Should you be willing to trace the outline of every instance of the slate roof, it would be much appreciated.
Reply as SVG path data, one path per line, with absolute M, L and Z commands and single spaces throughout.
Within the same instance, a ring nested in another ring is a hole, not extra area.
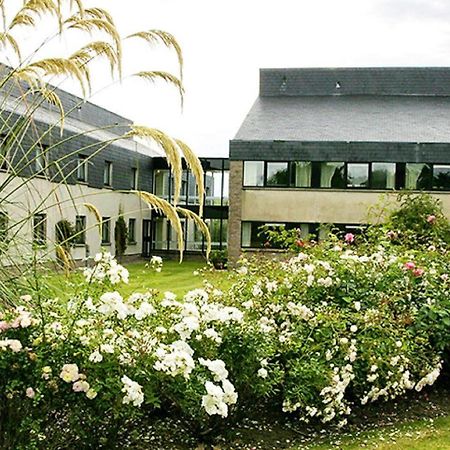
M 311 68 L 289 69 L 260 69 L 260 96 L 330 95 L 336 94 L 343 95 L 417 95 L 450 96 L 450 67 L 378 67 L 376 68 Z M 339 82 L 339 89 L 335 86 Z
M 450 97 L 362 96 L 305 96 L 303 97 L 260 97 L 256 101 L 237 134 L 234 140 L 273 140 L 371 142 L 450 142 Z

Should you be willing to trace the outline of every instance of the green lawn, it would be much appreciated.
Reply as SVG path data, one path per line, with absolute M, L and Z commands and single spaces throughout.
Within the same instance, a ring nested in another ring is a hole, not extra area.
M 149 289 L 156 289 L 161 292 L 170 291 L 180 296 L 184 295 L 189 290 L 202 287 L 205 279 L 212 283 L 215 287 L 224 289 L 231 284 L 230 277 L 226 271 L 215 271 L 206 266 L 204 261 L 183 261 L 182 263 L 172 260 L 164 261 L 162 270 L 159 274 L 152 269 L 145 266 L 145 262 L 137 262 L 124 264 L 130 273 L 129 283 L 119 285 L 114 288 L 124 296 L 128 296 L 134 292 L 143 292 Z M 61 274 L 56 275 L 51 272 L 44 275 L 46 282 L 51 290 L 57 295 L 64 298 L 74 292 L 77 282 L 82 281 L 82 269 L 78 269 L 68 277 Z M 198 272 L 197 276 L 193 272 Z

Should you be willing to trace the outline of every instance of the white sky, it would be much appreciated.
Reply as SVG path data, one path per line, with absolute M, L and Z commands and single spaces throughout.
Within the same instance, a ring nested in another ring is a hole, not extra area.
M 162 29 L 175 35 L 183 50 L 185 62 L 184 69 L 185 100 L 183 112 L 175 89 L 160 82 L 154 85 L 135 79 L 125 79 L 122 85 L 114 85 L 93 96 L 90 100 L 141 124 L 159 128 L 189 144 L 197 154 L 204 156 L 227 156 L 229 140 L 233 138 L 258 94 L 259 68 L 274 67 L 425 66 L 450 66 L 450 0 L 222 0 L 91 0 L 96 4 L 109 10 L 113 15 L 120 31 L 125 34 L 146 29 Z M 141 70 L 168 70 L 177 73 L 176 54 L 165 49 L 151 49 L 142 44 L 125 46 L 125 72 Z M 109 82 L 107 65 L 95 72 L 96 86 L 106 86 Z

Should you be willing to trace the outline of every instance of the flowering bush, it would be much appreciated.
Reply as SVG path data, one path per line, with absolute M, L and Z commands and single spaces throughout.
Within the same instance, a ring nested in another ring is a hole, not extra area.
M 343 426 L 352 412 L 353 405 L 394 398 L 411 389 L 419 390 L 434 383 L 441 371 L 449 333 L 449 257 L 435 251 L 408 251 L 386 239 L 370 249 L 334 240 L 308 248 L 284 261 L 243 260 L 235 274 L 236 282 L 228 292 L 223 292 L 206 283 L 203 289 L 196 289 L 179 298 L 174 293 L 137 292 L 125 298 L 114 289 L 118 282 L 128 282 L 128 272 L 107 253 L 96 255 L 94 267 L 84 270 L 85 281 L 80 287 L 78 295 L 65 302 L 47 296 L 41 291 L 21 297 L 19 306 L 2 310 L 0 320 L 0 389 L 2 417 L 0 448 L 49 448 L 53 445 L 88 448 L 114 448 L 118 432 L 132 426 L 134 418 L 144 417 L 148 420 L 161 409 L 190 421 L 194 430 L 204 433 L 245 407 L 268 401 L 289 414 L 296 414 L 302 422 L 317 421 Z

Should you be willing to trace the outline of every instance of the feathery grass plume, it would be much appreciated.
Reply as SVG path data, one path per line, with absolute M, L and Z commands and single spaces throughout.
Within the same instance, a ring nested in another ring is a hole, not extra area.
M 64 246 L 59 244 L 55 244 L 55 249 L 56 255 L 59 261 L 61 261 L 66 275 L 70 275 L 69 274 L 72 268 L 73 270 L 74 264 L 73 259 L 70 253 Z
M 60 9 L 57 4 L 55 4 L 53 0 L 28 0 L 24 2 L 24 6 L 20 9 L 12 20 L 8 28 L 11 29 L 17 26 L 34 26 L 36 22 L 35 21 L 35 17 L 39 18 L 46 14 L 54 15 L 58 17 L 58 20 L 61 20 Z
M 177 55 L 180 69 L 180 79 L 183 80 L 183 58 L 181 48 L 173 35 L 167 32 L 160 30 L 148 30 L 134 33 L 126 37 L 126 39 L 131 38 L 137 38 L 142 39 L 151 44 L 157 43 L 158 41 L 163 43 L 166 47 L 174 49 Z
M 181 101 L 183 106 L 184 93 L 184 89 L 181 80 L 169 73 L 164 71 L 141 71 L 132 75 L 137 77 L 142 78 L 148 81 L 153 82 L 157 79 L 161 79 L 170 84 L 175 85 L 178 89 L 181 99 Z
M 91 7 L 93 8 L 88 8 L 84 9 L 83 16 L 87 18 L 89 18 L 105 20 L 114 26 L 114 20 L 112 16 L 109 12 L 102 8 L 96 7 Z
M 107 19 L 91 18 L 81 18 L 78 13 L 65 20 L 64 24 L 70 29 L 78 29 L 90 33 L 97 31 L 106 33 L 114 42 L 116 48 L 116 52 L 118 56 L 118 68 L 119 74 L 121 74 L 122 50 L 122 45 L 121 38 L 114 24 L 110 22 L 111 16 Z
M 47 86 L 43 84 L 37 91 L 47 102 L 57 107 L 59 111 L 61 120 L 60 129 L 60 135 L 63 136 L 64 126 L 64 122 L 65 114 L 63 105 L 60 98 L 55 92 L 55 91 L 51 89 Z
M 103 41 L 96 41 L 87 44 L 78 50 L 68 58 L 74 62 L 81 67 L 84 67 L 90 62 L 98 56 L 102 56 L 106 57 L 110 64 L 111 70 L 111 75 L 113 75 L 115 68 L 119 66 L 119 55 L 112 45 L 107 42 Z M 88 73 L 88 77 L 90 81 L 90 78 Z
M 210 232 L 208 227 L 201 217 L 192 211 L 181 207 L 177 207 L 176 209 L 178 213 L 189 219 L 193 220 L 202 233 L 206 239 L 207 242 L 206 257 L 208 261 L 211 250 L 211 245 L 212 245 Z
M 179 199 L 181 189 L 182 173 L 182 162 L 178 147 L 173 139 L 161 131 L 156 129 L 144 126 L 132 124 L 130 127 L 130 131 L 125 134 L 123 138 L 134 137 L 138 137 L 148 139 L 156 142 L 161 149 L 164 150 L 168 164 L 172 171 L 174 176 L 174 197 L 173 204 L 176 205 Z
M 17 56 L 20 62 L 21 60 L 21 53 L 20 48 L 17 42 L 14 37 L 10 34 L 6 32 L 2 32 L 1 34 L 0 32 L 0 46 L 4 48 L 8 45 L 12 48 L 14 52 Z
M 176 143 L 181 150 L 184 156 L 186 162 L 189 168 L 193 174 L 195 178 L 198 189 L 199 205 L 199 216 L 202 217 L 203 216 L 204 196 L 205 191 L 204 184 L 204 175 L 202 166 L 200 161 L 196 154 L 192 150 L 189 146 L 179 139 L 175 139 Z
M 99 228 L 99 233 L 101 237 L 102 234 L 102 217 L 100 212 L 99 211 L 93 204 L 89 203 L 83 203 L 87 210 L 93 214 L 97 222 L 97 224 Z
M 81 66 L 75 61 L 65 58 L 46 58 L 29 64 L 20 69 L 14 71 L 13 75 L 14 77 L 28 82 L 33 78 L 40 80 L 44 76 L 54 75 L 57 76 L 68 76 L 77 80 L 81 88 L 84 97 L 86 97 L 86 85 L 89 85 L 89 78 L 86 80 L 86 71 L 85 66 Z
M 180 254 L 180 262 L 182 262 L 183 256 L 184 247 L 183 230 L 181 222 L 179 216 L 175 207 L 165 200 L 153 194 L 143 191 L 130 191 L 134 193 L 149 206 L 150 209 L 154 209 L 159 212 L 165 215 L 175 230 L 177 234 L 178 247 Z

